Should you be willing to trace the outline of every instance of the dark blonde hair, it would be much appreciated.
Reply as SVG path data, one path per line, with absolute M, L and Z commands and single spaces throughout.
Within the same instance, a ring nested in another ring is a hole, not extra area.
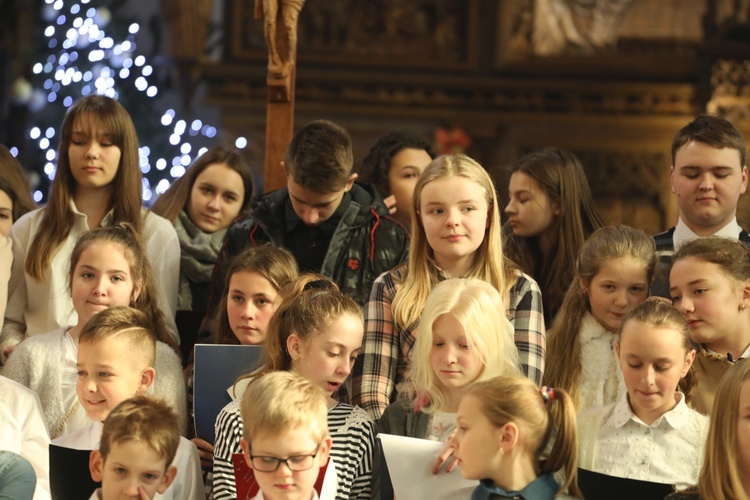
M 139 166 L 138 141 L 134 125 L 128 112 L 115 100 L 105 96 L 92 94 L 79 100 L 68 110 L 62 125 L 57 165 L 50 198 L 40 222 L 38 231 L 29 247 L 24 266 L 25 272 L 38 281 L 43 280 L 43 274 L 59 246 L 65 241 L 74 223 L 75 216 L 70 207 L 70 202 L 76 190 L 76 182 L 71 171 L 68 151 L 75 126 L 85 122 L 90 131 L 95 128 L 107 133 L 113 145 L 121 150 L 120 162 L 112 182 L 113 188 L 108 208 L 113 210 L 112 223 L 127 222 L 140 234 L 142 225 L 141 204 L 142 178 Z
M 178 429 L 174 424 L 178 417 L 165 401 L 142 395 L 138 395 L 119 404 L 108 416 L 104 422 L 99 450 L 104 462 L 110 451 L 112 444 L 118 444 L 132 441 L 144 444 L 153 450 L 161 457 L 165 459 L 165 471 L 173 461 L 180 443 L 180 434 Z
M 0 187 L 13 200 L 13 222 L 17 221 L 23 215 L 37 208 L 32 198 L 28 180 L 24 174 L 23 168 L 16 158 L 13 156 L 5 145 L 0 144 L 0 180 L 5 181 L 5 187 Z
M 343 128 L 327 120 L 316 120 L 306 125 L 295 134 L 287 149 L 284 162 L 287 175 L 291 175 L 294 181 L 302 187 L 316 193 L 324 194 L 331 193 L 343 188 L 349 180 L 353 166 L 352 144 L 348 132 Z
M 108 308 L 92 316 L 83 328 L 79 337 L 79 344 L 95 343 L 105 339 L 118 337 L 124 335 L 129 344 L 129 354 L 134 358 L 145 362 L 147 366 L 153 368 L 154 364 L 156 348 L 156 338 L 150 324 L 149 318 L 142 312 L 134 308 L 117 306 Z
M 542 255 L 537 237 L 524 238 L 515 236 L 511 230 L 506 232 L 506 251 L 511 259 L 520 265 L 524 271 L 532 275 L 539 284 L 542 291 L 545 315 L 550 321 L 560 307 L 566 291 L 574 276 L 576 259 L 586 239 L 596 230 L 605 225 L 595 206 L 584 170 L 577 156 L 570 152 L 555 148 L 545 148 L 522 157 L 512 167 L 512 173 L 520 172 L 527 175 L 536 182 L 550 200 L 559 206 L 560 214 L 553 218 L 550 233 L 554 235 L 549 255 Z
M 547 361 L 544 376 L 545 385 L 562 388 L 568 392 L 576 407 L 579 405 L 579 390 L 581 371 L 580 331 L 583 317 L 590 308 L 587 297 L 581 288 L 580 279 L 588 286 L 608 260 L 631 257 L 641 262 L 647 278 L 647 287 L 652 282 L 656 260 L 654 240 L 641 230 L 622 226 L 605 227 L 595 231 L 582 247 L 576 264 L 576 277 L 572 280 L 559 311 L 551 327 L 547 332 Z
M 523 439 L 533 457 L 537 473 L 553 473 L 563 468 L 566 479 L 558 493 L 569 491 L 572 496 L 583 497 L 577 485 L 578 438 L 575 406 L 565 390 L 557 388 L 546 391 L 548 402 L 543 396 L 538 387 L 526 378 L 506 376 L 501 376 L 472 385 L 466 395 L 474 395 L 480 404 L 482 412 L 494 427 L 499 428 L 510 422 L 515 423 L 524 437 Z M 540 463 L 539 459 L 545 449 L 552 434 L 553 428 L 558 429 L 548 458 Z M 561 406 L 556 420 L 551 414 L 548 407 L 554 401 L 558 401 Z
M 180 212 L 187 207 L 194 183 L 201 173 L 210 166 L 220 164 L 225 165 L 239 174 L 243 182 L 244 194 L 240 210 L 248 210 L 254 189 L 252 174 L 249 166 L 239 152 L 220 147 L 213 147 L 197 158 L 187 169 L 184 175 L 172 183 L 167 191 L 160 195 L 150 210 L 174 223 Z
M 623 317 L 618 334 L 618 342 L 622 345 L 622 335 L 625 325 L 630 321 L 637 321 L 643 324 L 659 328 L 669 328 L 679 333 L 682 339 L 682 346 L 686 354 L 695 349 L 687 321 L 679 311 L 671 305 L 664 302 L 660 299 L 648 299 L 632 309 Z M 687 402 L 690 398 L 691 392 L 697 384 L 697 374 L 693 363 L 686 375 L 679 382 L 679 388 L 685 396 Z
M 282 302 L 272 317 L 268 327 L 262 366 L 250 376 L 257 376 L 278 370 L 289 371 L 292 366 L 292 359 L 287 349 L 287 340 L 294 332 L 304 343 L 314 335 L 323 331 L 333 322 L 347 314 L 362 319 L 362 311 L 355 301 L 341 292 L 335 283 L 318 274 L 306 273 L 282 290 Z
M 394 322 L 403 328 L 407 328 L 418 320 L 427 297 L 438 280 L 437 265 L 434 259 L 434 252 L 427 240 L 419 214 L 423 188 L 429 183 L 437 180 L 455 178 L 465 178 L 475 182 L 483 189 L 488 208 L 488 223 L 482 243 L 476 251 L 476 256 L 467 277 L 479 278 L 491 284 L 505 297 L 515 280 L 515 266 L 503 256 L 501 229 L 497 195 L 492 178 L 482 166 L 468 156 L 458 154 L 439 156 L 428 165 L 415 186 L 413 201 L 412 224 L 413 233 L 411 237 L 408 266 L 403 267 L 404 271 L 401 288 L 395 294 L 392 305 Z
M 675 253 L 674 260 L 675 262 L 681 259 L 691 257 L 710 263 L 716 264 L 727 277 L 737 281 L 744 281 L 750 278 L 750 250 L 737 240 L 715 236 L 709 236 L 696 239 L 682 245 Z
M 278 371 L 265 374 L 251 381 L 244 393 L 241 403 L 241 413 L 243 424 L 243 437 L 248 444 L 252 445 L 252 438 L 261 433 L 276 435 L 300 426 L 308 427 L 315 440 L 321 440 L 328 436 L 327 414 L 328 410 L 325 396 L 322 390 L 304 377 L 288 371 Z
M 267 244 L 256 247 L 249 247 L 235 257 L 231 262 L 226 275 L 224 290 L 214 320 L 216 327 L 215 344 L 229 344 L 238 345 L 239 341 L 232 331 L 227 312 L 231 279 L 234 274 L 241 272 L 255 272 L 268 281 L 276 292 L 280 293 L 283 287 L 292 282 L 299 276 L 298 267 L 294 256 L 286 249 Z
M 131 306 L 146 314 L 149 319 L 150 325 L 158 340 L 167 344 L 179 353 L 178 347 L 167 328 L 163 313 L 157 304 L 157 291 L 152 272 L 139 236 L 133 226 L 127 223 L 121 223 L 111 226 L 93 229 L 80 236 L 71 254 L 69 273 L 69 286 L 72 286 L 73 276 L 81 254 L 93 244 L 99 242 L 111 243 L 120 246 L 130 267 L 129 273 L 134 283 L 140 287 L 140 292 L 137 298 L 132 302 Z
M 739 442 L 737 436 L 740 393 L 743 384 L 750 380 L 750 361 L 744 359 L 739 361 L 724 374 L 718 386 L 712 408 L 703 464 L 698 483 L 698 488 L 701 498 L 710 499 L 734 499 L 747 498 L 742 482 L 737 458 Z

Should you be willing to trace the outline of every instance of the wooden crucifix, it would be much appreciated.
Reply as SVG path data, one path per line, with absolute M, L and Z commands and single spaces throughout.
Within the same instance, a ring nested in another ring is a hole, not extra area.
M 286 175 L 281 165 L 288 145 L 293 135 L 294 119 L 294 106 L 296 63 L 297 27 L 298 17 L 305 0 L 255 0 L 255 19 L 264 19 L 264 34 L 268 48 L 267 103 L 264 191 L 268 192 L 286 186 Z

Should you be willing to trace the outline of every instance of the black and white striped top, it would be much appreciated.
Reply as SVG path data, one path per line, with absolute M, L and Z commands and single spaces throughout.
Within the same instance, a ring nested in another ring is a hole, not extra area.
M 375 436 L 375 427 L 366 412 L 358 407 L 343 403 L 338 403 L 328 411 L 327 423 L 333 443 L 330 455 L 335 464 L 338 482 L 336 500 L 361 499 L 371 499 L 372 458 Z M 240 442 L 242 437 L 243 427 L 240 411 L 241 400 L 239 399 L 226 405 L 218 416 L 215 424 L 216 436 L 213 467 L 213 496 L 215 500 L 236 498 L 236 493 L 232 457 L 233 453 L 242 453 Z

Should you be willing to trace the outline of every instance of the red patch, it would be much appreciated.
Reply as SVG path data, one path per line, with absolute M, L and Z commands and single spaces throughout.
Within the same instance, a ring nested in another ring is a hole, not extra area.
M 358 269 L 360 264 L 360 260 L 353 258 L 352 258 L 348 260 L 347 265 L 352 271 L 354 271 Z

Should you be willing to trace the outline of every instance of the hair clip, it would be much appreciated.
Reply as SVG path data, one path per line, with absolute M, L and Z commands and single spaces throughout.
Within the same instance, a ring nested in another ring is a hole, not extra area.
M 555 399 L 555 397 L 554 388 L 546 386 L 543 386 L 540 390 L 540 392 L 545 404 L 550 403 L 548 402 Z
M 305 284 L 302 291 L 309 291 L 313 290 L 320 291 L 331 291 L 332 287 L 330 281 L 326 279 L 315 279 Z

